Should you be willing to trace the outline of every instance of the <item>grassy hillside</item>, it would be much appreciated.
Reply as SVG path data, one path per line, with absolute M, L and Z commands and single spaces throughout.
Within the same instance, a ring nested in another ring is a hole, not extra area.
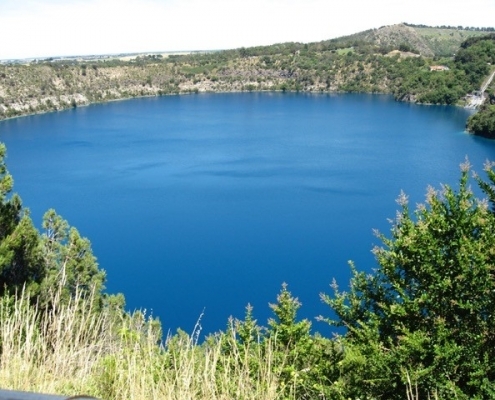
M 440 57 L 444 57 L 453 56 L 458 50 L 462 42 L 472 37 L 478 37 L 487 33 L 483 31 L 448 28 L 431 28 L 427 27 L 421 28 L 416 27 L 414 28 L 418 35 L 435 56 Z
M 345 37 L 335 39 L 331 42 L 337 43 L 346 42 L 351 43 L 357 41 L 365 42 L 375 46 L 381 46 L 387 50 L 399 49 L 402 46 L 408 47 L 416 53 L 426 57 L 451 57 L 456 53 L 462 42 L 472 37 L 478 37 L 486 34 L 492 30 L 479 30 L 449 27 L 435 27 L 417 26 L 406 24 L 399 24 L 397 25 L 385 26 L 378 29 L 370 30 Z
M 34 113 L 58 110 L 98 102 L 142 96 L 151 96 L 184 93 L 250 91 L 360 92 L 393 94 L 400 100 L 449 104 L 456 103 L 465 94 L 477 88 L 481 82 L 466 80 L 462 73 L 457 73 L 453 58 L 438 59 L 439 55 L 452 53 L 455 46 L 458 50 L 463 38 L 479 36 L 487 32 L 476 31 L 411 27 L 401 24 L 368 31 L 354 35 L 316 43 L 288 43 L 199 54 L 161 56 L 157 55 L 141 56 L 131 60 L 109 59 L 81 61 L 71 60 L 56 60 L 38 61 L 27 64 L 0 64 L 0 119 Z M 454 71 L 433 75 L 428 67 L 439 63 L 448 66 Z M 448 95 L 430 94 L 442 87 L 447 88 Z

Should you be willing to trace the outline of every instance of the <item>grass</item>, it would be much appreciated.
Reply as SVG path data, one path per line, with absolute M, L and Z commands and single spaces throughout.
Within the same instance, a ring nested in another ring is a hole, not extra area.
M 344 48 L 338 49 L 336 50 L 337 54 L 342 55 L 347 55 L 348 53 L 352 53 L 354 52 L 354 48 L 352 47 L 347 47 L 349 48 Z
M 471 37 L 484 35 L 488 32 L 480 31 L 476 31 L 452 29 L 428 28 L 414 28 L 437 56 L 451 56 L 457 52 L 461 43 Z
M 79 294 L 67 305 L 60 303 L 59 290 L 52 295 L 53 308 L 42 311 L 38 305 L 30 303 L 28 293 L 0 298 L 0 337 L 1 345 L 0 368 L 0 387 L 7 389 L 66 395 L 86 394 L 104 399 L 266 399 L 277 399 L 278 378 L 272 367 L 272 347 L 269 343 L 263 352 L 256 346 L 257 350 L 229 345 L 229 341 L 236 341 L 234 329 L 230 334 L 209 338 L 205 344 L 197 344 L 198 332 L 190 336 L 182 332 L 168 337 L 164 343 L 160 343 L 160 330 L 142 313 L 120 314 L 107 310 L 98 313 L 91 309 L 92 299 L 85 299 Z M 226 354 L 226 347 L 231 350 Z

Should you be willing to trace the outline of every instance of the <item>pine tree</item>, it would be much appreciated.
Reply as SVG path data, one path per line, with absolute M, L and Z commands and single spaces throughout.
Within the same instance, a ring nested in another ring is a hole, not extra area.
M 26 285 L 29 290 L 35 294 L 38 290 L 38 286 L 44 277 L 44 271 L 39 246 L 39 236 L 37 231 L 34 227 L 27 211 L 23 209 L 20 197 L 15 194 L 11 194 L 13 186 L 13 178 L 8 172 L 5 163 L 6 150 L 5 145 L 0 144 L 0 294 L 20 290 Z
M 77 292 L 84 297 L 88 296 L 93 292 L 98 307 L 102 307 L 103 301 L 102 292 L 104 288 L 105 276 L 104 271 L 100 270 L 91 249 L 91 245 L 88 239 L 82 238 L 76 228 L 72 227 L 51 208 L 43 217 L 43 233 L 41 237 L 41 246 L 46 273 L 46 276 L 42 283 L 41 295 L 44 302 L 48 302 L 50 297 L 50 287 L 64 287 L 61 295 L 63 300 L 67 301 L 75 296 Z

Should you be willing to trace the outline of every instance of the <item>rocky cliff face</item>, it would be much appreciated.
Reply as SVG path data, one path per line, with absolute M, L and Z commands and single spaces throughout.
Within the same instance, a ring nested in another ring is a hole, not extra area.
M 144 55 L 131 60 L 112 59 L 108 57 L 103 60 L 61 60 L 38 62 L 26 65 L 16 64 L 0 64 L 0 119 L 36 113 L 59 110 L 94 103 L 134 97 L 185 93 L 277 90 L 284 91 L 393 93 L 399 100 L 414 101 L 422 94 L 403 84 L 418 71 L 427 70 L 432 61 L 427 58 L 436 54 L 431 44 L 435 43 L 438 48 L 449 52 L 440 43 L 447 41 L 450 46 L 459 45 L 462 38 L 483 33 L 451 29 L 419 28 L 400 24 L 380 28 L 337 39 L 315 43 L 283 43 L 277 45 L 199 54 L 170 55 L 165 57 Z

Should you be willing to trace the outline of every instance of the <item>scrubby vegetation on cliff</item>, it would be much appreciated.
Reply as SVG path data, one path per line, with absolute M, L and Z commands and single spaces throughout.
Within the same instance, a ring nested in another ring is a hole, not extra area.
M 92 103 L 141 96 L 151 96 L 184 93 L 276 90 L 281 91 L 390 93 L 400 100 L 445 104 L 454 104 L 469 92 L 479 89 L 490 55 L 471 52 L 471 47 L 479 49 L 490 38 L 482 36 L 488 32 L 456 29 L 450 30 L 408 26 L 401 24 L 363 32 L 355 35 L 316 43 L 285 43 L 268 46 L 182 55 L 145 55 L 126 61 L 108 58 L 101 61 L 53 60 L 38 61 L 27 64 L 0 64 L 0 119 L 34 113 L 64 109 Z M 441 47 L 448 39 L 456 54 L 452 59 L 453 51 Z M 432 72 L 430 66 L 449 67 L 440 72 Z M 483 58 L 470 58 L 481 54 Z
M 469 131 L 481 136 L 483 136 L 491 139 L 495 139 L 495 105 L 484 105 L 478 113 L 472 115 L 468 120 L 467 124 L 467 128 Z

